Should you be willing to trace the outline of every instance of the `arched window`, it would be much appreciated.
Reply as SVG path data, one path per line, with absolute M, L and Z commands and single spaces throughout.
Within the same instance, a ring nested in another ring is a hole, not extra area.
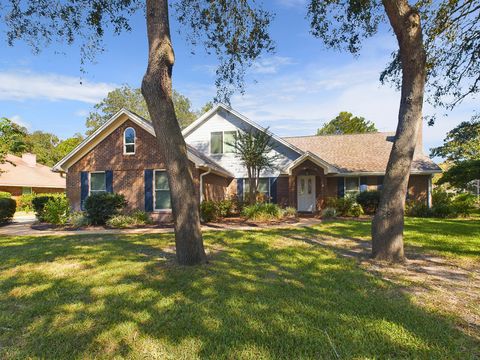
M 135 154 L 135 148 L 136 134 L 135 129 L 134 129 L 130 127 L 124 130 L 124 154 Z

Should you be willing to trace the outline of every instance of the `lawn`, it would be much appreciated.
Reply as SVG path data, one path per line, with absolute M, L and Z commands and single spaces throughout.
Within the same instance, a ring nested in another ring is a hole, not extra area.
M 326 223 L 314 228 L 279 230 L 212 232 L 205 234 L 205 241 L 211 261 L 208 265 L 188 268 L 174 265 L 172 234 L 114 236 L 22 237 L 0 239 L 0 358 L 66 358 L 70 359 L 113 358 L 166 358 L 179 359 L 212 358 L 258 359 L 337 358 L 479 358 L 479 340 L 457 328 L 453 317 L 417 306 L 398 286 L 362 269 L 355 260 L 346 258 L 312 240 L 319 234 L 348 237 L 368 234 L 368 224 L 355 222 Z M 428 220 L 411 220 L 407 228 L 408 243 L 417 248 L 436 251 L 452 256 L 473 256 L 479 248 L 479 222 L 436 222 Z M 444 244 L 450 235 L 456 245 Z

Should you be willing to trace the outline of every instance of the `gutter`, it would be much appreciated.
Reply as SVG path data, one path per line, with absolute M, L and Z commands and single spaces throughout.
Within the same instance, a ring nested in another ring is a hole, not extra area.
M 200 186 L 200 203 L 204 202 L 203 201 L 203 177 L 211 173 L 211 168 L 208 168 L 208 171 L 204 173 L 200 174 L 199 178 Z

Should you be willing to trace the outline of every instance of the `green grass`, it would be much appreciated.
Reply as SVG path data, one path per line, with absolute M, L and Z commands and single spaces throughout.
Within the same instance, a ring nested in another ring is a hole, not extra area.
M 448 257 L 463 258 L 470 258 L 474 260 L 480 260 L 480 219 L 475 218 L 469 219 L 447 219 L 415 218 L 405 218 L 405 224 L 404 239 L 407 250 L 433 253 Z M 336 237 L 347 237 L 363 239 L 365 240 L 370 239 L 370 234 L 371 226 L 370 222 L 350 221 L 332 221 L 321 225 L 321 227 L 316 227 L 324 234 Z
M 354 236 L 368 232 L 368 223 L 328 223 L 317 228 L 258 231 L 209 232 L 205 236 L 206 246 L 210 253 L 211 264 L 198 267 L 175 266 L 172 256 L 173 238 L 171 234 L 157 235 L 40 237 L 0 238 L 0 358 L 64 358 L 73 359 L 110 358 L 161 358 L 184 359 L 205 358 L 258 359 L 337 358 L 387 358 L 479 358 L 479 342 L 456 328 L 453 318 L 418 307 L 394 285 L 362 270 L 355 261 L 340 257 L 333 252 L 310 241 L 311 236 L 321 232 Z M 459 222 L 451 232 L 457 231 L 466 239 L 459 253 L 463 255 L 475 248 L 470 239 L 470 231 L 478 232 L 478 225 L 470 227 L 469 222 Z M 414 220 L 408 226 L 409 241 L 425 242 L 420 235 L 422 222 Z M 427 220 L 423 231 L 429 233 L 431 225 L 437 223 Z

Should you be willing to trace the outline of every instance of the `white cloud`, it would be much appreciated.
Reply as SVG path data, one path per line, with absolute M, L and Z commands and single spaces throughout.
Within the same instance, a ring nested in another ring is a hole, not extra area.
M 54 74 L 39 74 L 31 72 L 21 71 L 6 71 L 0 73 L 0 100 L 14 100 L 18 101 L 36 99 L 44 99 L 52 101 L 67 100 L 71 100 L 94 104 L 103 98 L 107 93 L 115 88 L 115 84 L 103 83 L 104 82 L 97 83 L 86 81 L 81 82 L 79 78 Z
M 271 56 L 273 57 L 265 58 L 261 59 L 253 64 L 251 71 L 258 74 L 272 74 L 277 73 L 280 68 L 284 66 L 293 64 L 293 60 L 291 58 L 287 57 L 275 56 Z
M 89 113 L 89 111 L 85 109 L 81 109 L 77 110 L 74 114 L 75 116 L 82 117 L 82 118 L 87 116 Z
M 18 125 L 19 125 L 28 129 L 28 131 L 31 127 L 31 126 L 27 121 L 26 123 L 20 115 L 14 115 L 10 117 L 7 118 L 10 120 Z
M 306 0 L 277 0 L 278 3 L 283 6 L 288 7 L 304 7 L 306 3 Z

